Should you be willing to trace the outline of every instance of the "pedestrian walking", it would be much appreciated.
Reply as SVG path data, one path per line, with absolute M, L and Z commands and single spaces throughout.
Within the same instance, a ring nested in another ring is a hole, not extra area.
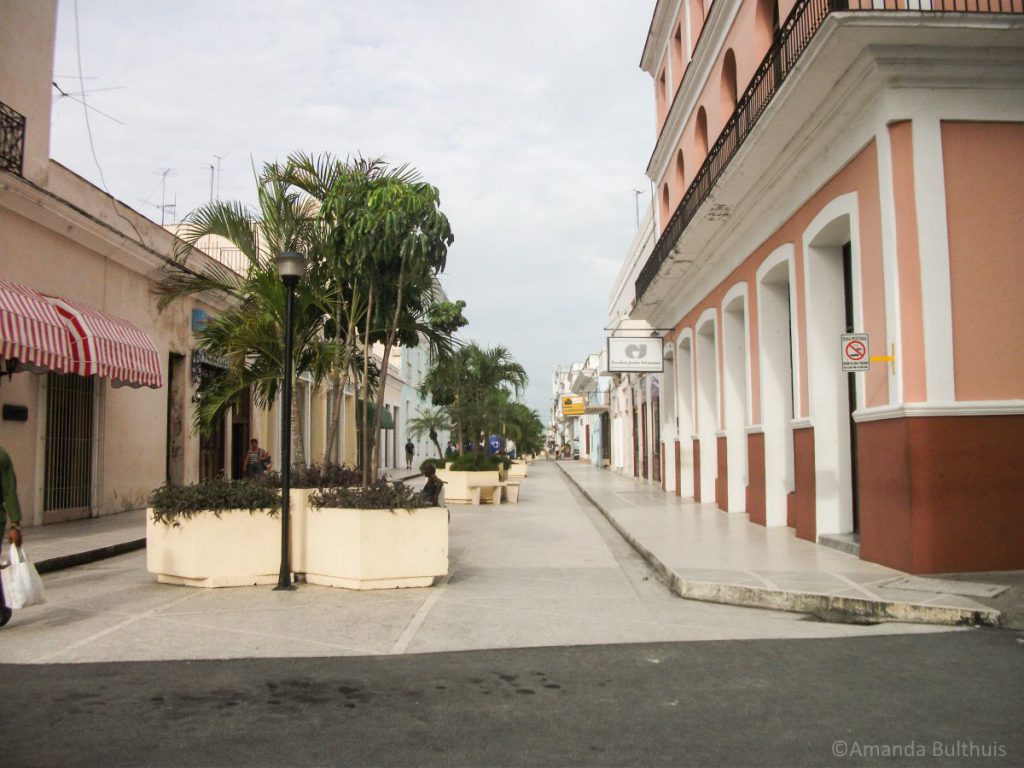
M 454 456 L 456 452 L 455 446 L 451 440 L 448 440 L 446 448 L 444 454 L 445 460 L 451 460 Z
M 0 539 L 1 541 L 7 523 L 10 522 L 10 530 L 9 539 L 11 547 L 20 547 L 22 542 L 21 529 L 21 512 L 17 494 L 17 484 L 15 470 L 9 455 L 4 448 L 0 445 Z M 10 619 L 13 611 L 6 606 L 3 593 L 2 582 L 0 582 L 0 626 L 4 626 Z
M 243 459 L 243 472 L 246 478 L 256 478 L 271 467 L 271 455 L 264 449 L 260 447 L 257 439 L 254 438 L 250 440 L 250 449 L 245 455 Z
M 411 468 L 415 452 L 415 447 L 410 437 L 405 445 L 406 467 L 407 469 Z

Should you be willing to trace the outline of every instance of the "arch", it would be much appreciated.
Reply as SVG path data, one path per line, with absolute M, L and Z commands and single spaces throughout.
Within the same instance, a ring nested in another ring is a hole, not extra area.
M 674 172 L 675 185 L 679 192 L 679 196 L 680 202 L 685 195 L 686 186 L 685 171 L 685 160 L 683 151 L 680 147 L 676 153 Z
M 661 426 L 661 379 L 656 375 L 651 375 L 649 379 L 649 388 L 647 420 L 649 424 L 646 430 L 647 438 L 647 454 L 650 458 L 647 469 L 646 477 L 660 484 L 663 476 L 661 463 L 662 457 Z
M 680 443 L 680 495 L 684 497 L 693 497 L 695 488 L 694 479 L 694 437 L 696 433 L 694 397 L 695 397 L 693 364 L 694 360 L 693 347 L 694 341 L 692 329 L 687 328 L 682 331 L 679 338 L 676 357 L 677 427 Z
M 851 532 L 856 529 L 856 432 L 852 425 L 852 413 L 863 390 L 863 374 L 844 374 L 836 361 L 836 341 L 849 325 L 861 328 L 861 310 L 857 194 L 850 193 L 830 201 L 814 219 L 803 235 L 807 347 L 808 413 L 814 428 L 815 496 L 815 535 Z
M 743 282 L 736 285 L 727 293 L 722 303 L 722 334 L 723 368 L 724 430 L 726 434 L 727 478 L 727 498 L 724 506 L 730 512 L 746 512 L 746 488 L 748 481 L 748 458 L 746 428 L 749 422 L 750 406 L 749 373 L 750 369 L 747 284 Z
M 698 154 L 701 162 L 707 157 L 708 151 L 708 133 L 707 114 L 705 109 L 702 105 L 698 110 L 697 117 L 695 123 L 695 142 Z
M 675 344 L 669 344 L 664 347 L 660 413 L 661 422 L 659 431 L 663 444 L 662 449 L 664 468 L 662 475 L 665 490 L 674 493 L 677 480 L 675 465 L 675 442 L 678 438 L 677 429 L 677 387 L 675 381 Z
M 798 369 L 795 352 L 799 348 L 796 340 L 797 326 L 795 320 L 796 287 L 794 258 L 795 250 L 792 244 L 784 244 L 771 253 L 759 267 L 756 274 L 757 288 L 761 420 L 764 437 L 765 471 L 765 525 L 770 526 L 788 525 L 788 494 L 795 489 L 794 468 L 793 420 L 799 411 L 797 399 L 799 390 L 795 385 L 795 373 Z
M 664 230 L 668 223 L 671 210 L 670 203 L 669 186 L 667 182 L 663 182 L 661 190 L 660 203 L 660 211 L 661 229 Z
M 684 68 L 684 56 L 683 52 L 684 44 L 684 33 L 682 21 L 677 25 L 672 42 L 672 54 L 671 59 L 672 65 L 674 89 L 677 90 L 681 82 Z
M 721 124 L 724 125 L 735 110 L 738 101 L 736 56 L 732 49 L 727 49 L 723 59 L 720 89 L 720 100 Z
M 766 53 L 780 27 L 780 18 L 778 0 L 758 0 L 755 9 L 754 37 L 756 47 L 755 51 L 760 59 Z
M 699 440 L 700 484 L 700 502 L 713 503 L 716 499 L 715 485 L 718 473 L 717 436 L 719 421 L 719 394 L 717 312 L 713 307 L 701 314 L 697 326 L 695 343 L 697 406 L 697 432 Z

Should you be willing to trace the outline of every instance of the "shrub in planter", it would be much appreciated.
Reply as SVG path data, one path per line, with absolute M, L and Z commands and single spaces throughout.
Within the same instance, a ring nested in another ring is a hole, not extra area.
M 481 452 L 462 453 L 452 461 L 450 469 L 453 471 L 495 471 L 505 467 L 504 460 L 500 456 L 487 455 Z
M 268 511 L 274 517 L 280 508 L 280 492 L 269 480 L 233 480 L 220 476 L 197 484 L 183 485 L 166 484 L 154 490 L 149 500 L 155 522 L 174 527 L 179 526 L 182 520 L 187 520 L 204 511 L 211 511 L 218 516 L 225 510 L 247 510 L 251 513 Z
M 316 509 L 330 508 L 383 509 L 406 509 L 423 508 L 429 506 L 421 493 L 401 483 L 391 483 L 382 479 L 367 487 L 337 487 L 321 489 L 311 494 L 308 501 Z
M 223 587 L 274 583 L 280 562 L 280 525 L 277 521 L 281 492 L 265 478 L 247 481 L 235 481 L 219 477 L 202 483 L 184 486 L 166 485 L 152 492 L 146 528 L 146 552 L 147 568 L 160 582 L 205 587 Z
M 313 462 L 308 468 L 297 464 L 291 471 L 291 487 L 305 489 L 360 485 L 362 474 L 355 469 L 342 465 L 328 463 L 321 465 Z

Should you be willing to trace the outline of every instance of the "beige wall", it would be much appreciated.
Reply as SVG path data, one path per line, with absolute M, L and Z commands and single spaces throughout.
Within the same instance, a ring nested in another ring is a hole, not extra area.
M 37 183 L 45 183 L 49 160 L 53 55 L 56 30 L 56 0 L 0 0 L 0 101 L 26 117 L 26 130 L 24 176 Z

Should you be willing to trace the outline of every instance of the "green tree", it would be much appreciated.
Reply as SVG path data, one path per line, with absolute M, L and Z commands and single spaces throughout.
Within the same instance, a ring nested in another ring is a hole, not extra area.
M 431 396 L 434 405 L 445 406 L 458 433 L 460 446 L 464 445 L 464 437 L 471 438 L 473 450 L 477 450 L 480 438 L 501 427 L 501 416 L 508 403 L 510 394 L 520 394 L 528 382 L 528 376 L 522 367 L 503 346 L 485 349 L 473 342 L 458 349 L 453 355 L 436 360 L 425 378 L 423 389 Z
M 418 176 L 406 171 L 401 178 L 388 178 L 373 186 L 366 198 L 366 205 L 355 220 L 350 241 L 365 272 L 368 284 L 368 305 L 362 336 L 364 349 L 368 350 L 375 340 L 383 345 L 381 371 L 371 428 L 368 404 L 368 391 L 364 381 L 364 457 L 368 458 L 364 471 L 364 483 L 375 477 L 379 466 L 377 437 L 379 433 L 390 354 L 401 336 L 411 346 L 416 346 L 420 333 L 427 336 L 436 353 L 451 343 L 450 338 L 429 322 L 436 292 L 436 277 L 445 267 L 448 247 L 454 240 L 447 217 L 440 210 L 440 195 L 436 188 L 420 180 Z
M 198 336 L 198 347 L 226 360 L 229 368 L 205 393 L 196 414 L 194 428 L 207 431 L 226 406 L 251 390 L 257 407 L 268 408 L 275 403 L 283 377 L 285 341 L 284 336 L 285 288 L 276 269 L 276 256 L 283 251 L 297 251 L 318 258 L 326 244 L 315 206 L 293 191 L 279 164 L 267 163 L 256 177 L 258 209 L 252 212 L 241 203 L 213 201 L 193 211 L 184 220 L 174 258 L 155 288 L 160 310 L 179 298 L 205 292 L 226 298 L 229 307 L 212 318 Z M 333 351 L 329 342 L 324 341 L 322 301 L 314 286 L 303 279 L 297 288 L 293 328 L 293 363 L 296 374 L 310 372 L 315 385 L 321 382 Z M 218 262 L 195 257 L 195 246 L 206 236 L 223 237 L 247 259 L 243 275 Z M 303 430 L 295 398 L 291 415 L 295 463 L 305 463 Z
M 417 415 L 408 420 L 407 427 L 409 436 L 416 439 L 426 434 L 438 451 L 438 457 L 443 459 L 444 455 L 439 442 L 439 432 L 451 430 L 450 421 L 443 408 L 429 408 L 417 410 Z

